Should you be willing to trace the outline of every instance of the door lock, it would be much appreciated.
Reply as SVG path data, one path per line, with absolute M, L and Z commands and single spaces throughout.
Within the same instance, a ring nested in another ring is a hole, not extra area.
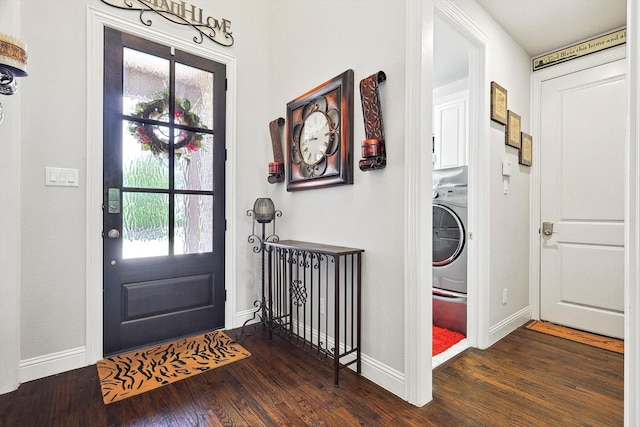
M 542 227 L 542 234 L 546 236 L 549 236 L 553 234 L 553 223 L 551 222 L 543 222 Z
M 108 188 L 108 214 L 116 214 L 120 213 L 120 192 L 119 188 Z

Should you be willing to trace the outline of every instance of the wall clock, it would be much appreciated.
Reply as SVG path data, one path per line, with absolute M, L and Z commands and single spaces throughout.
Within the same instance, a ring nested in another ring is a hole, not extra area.
M 287 191 L 293 191 L 347 184 L 353 184 L 353 100 L 354 74 L 353 70 L 348 70 L 343 73 L 300 96 L 287 104 Z

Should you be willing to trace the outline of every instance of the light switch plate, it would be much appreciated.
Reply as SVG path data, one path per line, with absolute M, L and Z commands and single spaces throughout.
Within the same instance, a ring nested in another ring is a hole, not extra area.
M 45 169 L 45 185 L 50 186 L 79 187 L 78 176 L 78 169 L 48 167 L 47 167 Z
M 502 175 L 506 177 L 508 177 L 512 175 L 512 168 L 511 161 L 507 159 L 503 159 L 502 162 Z

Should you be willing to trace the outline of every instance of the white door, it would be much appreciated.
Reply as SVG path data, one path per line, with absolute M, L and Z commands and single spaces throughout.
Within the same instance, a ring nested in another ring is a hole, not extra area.
M 540 238 L 540 265 L 541 319 L 574 328 L 609 336 L 622 338 L 624 334 L 624 149 L 626 129 L 626 100 L 625 59 L 613 62 L 542 82 L 541 95 L 540 175 L 541 179 L 541 221 L 554 224 L 552 234 L 545 235 L 542 223 Z

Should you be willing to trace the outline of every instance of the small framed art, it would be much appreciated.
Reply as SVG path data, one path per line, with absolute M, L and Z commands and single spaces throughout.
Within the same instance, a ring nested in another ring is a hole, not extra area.
M 491 81 L 491 92 L 490 96 L 491 102 L 491 120 L 495 121 L 506 126 L 507 122 L 507 90 L 495 82 Z
M 519 163 L 523 165 L 530 166 L 532 165 L 532 136 L 522 132 L 521 135 L 521 147 L 519 151 Z
M 520 149 L 521 145 L 521 117 L 517 114 L 509 110 L 507 114 L 507 123 L 505 133 L 505 144 L 516 148 Z

